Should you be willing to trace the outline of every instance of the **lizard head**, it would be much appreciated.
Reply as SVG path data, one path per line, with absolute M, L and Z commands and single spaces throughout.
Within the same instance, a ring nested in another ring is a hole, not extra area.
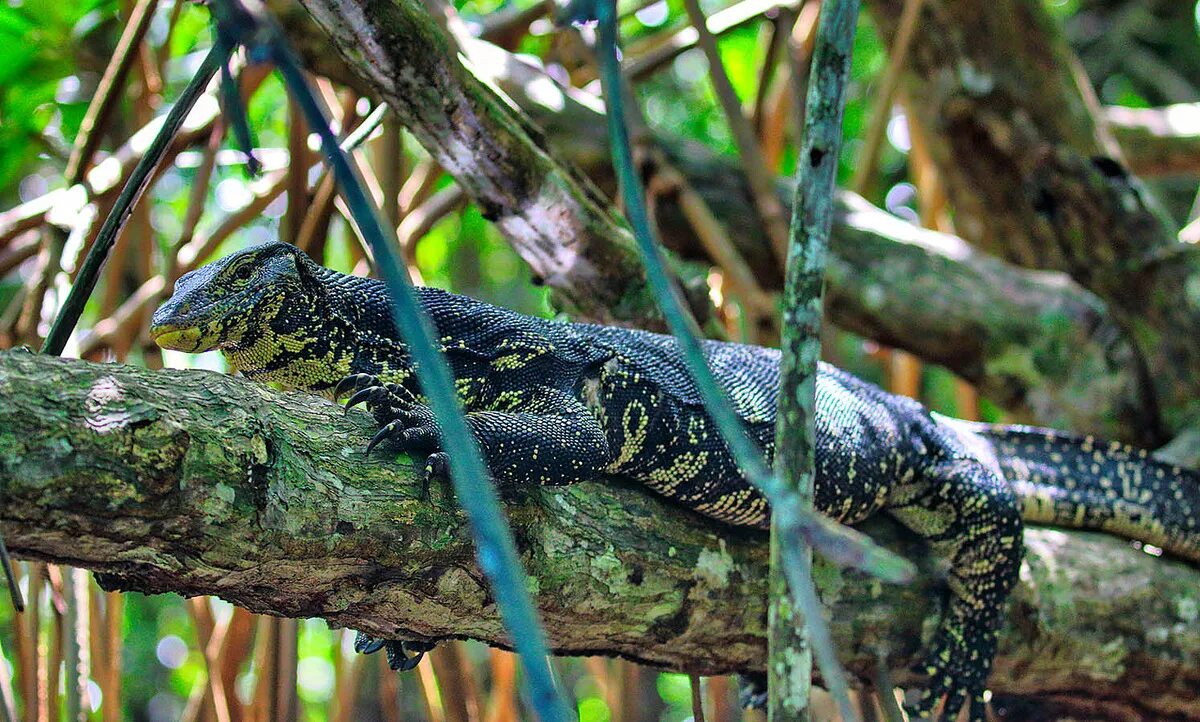
M 313 281 L 312 262 L 296 247 L 281 242 L 272 242 L 244 249 L 188 273 L 178 279 L 172 295 L 154 312 L 150 325 L 151 338 L 162 348 L 195 353 L 220 349 L 228 356 L 230 352 L 263 338 L 276 336 L 280 324 L 303 316 L 305 309 L 316 308 L 315 295 L 319 293 L 319 285 Z

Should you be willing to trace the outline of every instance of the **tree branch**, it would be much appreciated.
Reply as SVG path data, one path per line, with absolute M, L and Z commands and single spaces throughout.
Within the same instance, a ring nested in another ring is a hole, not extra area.
M 1104 118 L 1121 147 L 1131 171 L 1142 176 L 1152 176 L 1200 173 L 1200 103 L 1181 103 L 1158 108 L 1134 108 L 1111 106 L 1104 108 Z
M 370 430 L 366 413 L 344 414 L 329 401 L 200 371 L 157 371 L 0 352 L 0 522 L 15 554 L 95 569 L 106 586 L 142 591 L 214 594 L 258 613 L 325 619 L 378 634 L 467 637 L 504 645 L 506 636 L 473 557 L 467 525 L 446 490 L 435 484 L 426 499 L 412 465 L 361 454 Z M 701 674 L 762 669 L 765 662 L 766 537 L 716 525 L 624 484 L 588 483 L 509 494 L 508 512 L 554 648 L 562 654 L 610 654 Z M 1029 560 L 1003 638 L 992 689 L 1001 697 L 1051 695 L 1069 709 L 1089 709 L 1104 699 L 1104 709 L 1095 718 L 1200 720 L 1191 692 L 1200 682 L 1200 637 L 1193 622 L 1200 572 L 1179 563 L 1150 559 L 1124 542 L 1094 535 L 1031 530 Z M 911 662 L 937 593 L 928 571 L 912 588 L 893 588 L 818 564 L 817 578 L 833 615 L 835 640 L 850 670 L 866 678 L 880 646 L 898 670 Z M 917 559 L 921 551 L 901 537 L 894 547 Z M 898 538 L 893 528 L 877 524 L 871 531 Z
M 453 44 L 418 0 L 302 0 L 302 4 L 331 38 L 352 67 L 371 85 L 435 159 L 458 181 L 531 266 L 535 274 L 572 308 L 600 321 L 659 326 L 662 322 L 641 274 L 633 239 L 624 225 L 610 212 L 607 200 L 544 149 L 536 129 L 465 67 Z
M 1159 443 L 1200 422 L 1200 357 L 1194 339 L 1200 336 L 1200 313 L 1180 295 L 1200 276 L 1200 249 L 1179 243 L 1175 226 L 1137 179 L 1127 175 L 1118 145 L 1103 120 L 1101 109 L 1058 25 L 1039 0 L 967 1 L 925 6 L 908 62 L 910 94 L 923 101 L 913 106 L 956 213 L 956 224 L 967 240 L 1023 266 L 1063 271 L 1102 299 L 1137 349 L 1144 397 L 1156 414 L 1147 420 L 1143 443 Z M 903 0 L 867 0 L 883 37 L 891 43 L 902 11 Z
M 827 312 L 840 326 L 947 366 L 1024 419 L 1111 438 L 1138 439 L 1150 415 L 1141 393 L 1131 347 L 1102 302 L 1062 274 L 1028 271 L 989 257 L 956 237 L 919 228 L 873 206 L 855 194 L 839 192 L 827 273 Z M 538 68 L 487 43 L 475 42 L 465 48 L 477 67 L 544 128 L 551 145 L 605 187 L 612 183 L 596 100 L 581 91 L 558 87 Z M 758 219 L 748 182 L 737 163 L 698 143 L 659 132 L 651 139 L 727 229 L 737 229 L 728 235 L 763 284 L 777 284 L 782 280 L 769 242 Z M 675 195 L 659 197 L 657 211 L 664 242 L 685 257 L 704 257 L 705 251 L 692 232 Z M 779 198 L 790 207 L 791 186 L 779 183 Z

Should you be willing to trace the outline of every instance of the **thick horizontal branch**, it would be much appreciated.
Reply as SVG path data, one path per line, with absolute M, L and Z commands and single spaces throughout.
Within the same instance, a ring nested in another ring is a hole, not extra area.
M 107 586 L 140 591 L 216 595 L 255 612 L 295 617 L 314 617 L 388 636 L 465 637 L 502 645 L 508 641 L 475 563 L 467 525 L 446 490 L 435 484 L 426 497 L 409 463 L 361 454 L 370 430 L 366 413 L 343 414 L 332 402 L 201 371 L 156 371 L 7 352 L 0 355 L 0 521 L 14 554 L 93 568 Z M 553 646 L 561 654 L 606 654 L 703 674 L 762 669 L 765 662 L 766 538 L 721 526 L 666 504 L 637 487 L 593 482 L 509 494 L 508 512 Z M 1105 700 L 1099 719 L 1200 719 L 1192 692 L 1200 682 L 1200 642 L 1193 603 L 1200 573 L 1181 564 L 1150 558 L 1120 541 L 1094 535 L 1030 531 L 1029 558 L 1002 642 L 993 689 L 1000 696 L 1049 695 L 1073 710 Z M 819 566 L 817 576 L 829 605 L 842 658 L 855 673 L 868 676 L 877 650 L 884 650 L 897 671 L 910 664 L 939 594 L 928 574 L 914 587 L 896 588 Z M 898 549 L 917 557 L 921 550 L 901 540 Z M 896 537 L 886 524 L 871 529 Z

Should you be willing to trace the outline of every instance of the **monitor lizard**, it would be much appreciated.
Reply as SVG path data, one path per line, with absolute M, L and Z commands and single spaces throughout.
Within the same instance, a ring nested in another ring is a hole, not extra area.
M 882 512 L 911 529 L 948 563 L 948 602 L 921 669 L 930 679 L 913 711 L 929 715 L 940 703 L 947 720 L 967 704 L 972 722 L 984 722 L 984 693 L 1007 600 L 1019 573 L 1024 522 L 1102 530 L 1160 547 L 1177 556 L 1200 562 L 1200 474 L 1152 460 L 1145 450 L 1033 427 L 988 425 L 950 419 L 823 362 L 816 383 L 815 507 L 839 522 L 852 524 Z M 432 288 L 417 288 L 419 300 L 435 325 L 471 427 L 497 484 L 552 486 L 611 474 L 635 480 L 667 498 L 727 525 L 769 528 L 770 506 L 739 471 L 714 428 L 672 337 L 633 329 L 540 319 Z M 191 352 L 221 349 L 232 368 L 249 378 L 335 396 L 352 391 L 348 406 L 364 403 L 380 426 L 367 451 L 381 443 L 427 457 L 427 474 L 444 478 L 448 469 L 438 425 L 422 396 L 406 347 L 392 321 L 390 301 L 382 282 L 324 269 L 292 245 L 274 242 L 243 249 L 183 276 L 151 321 L 151 334 L 161 347 Z M 780 354 L 776 349 L 706 340 L 705 355 L 747 428 L 769 457 L 773 454 Z M 385 648 L 393 668 L 412 668 L 433 640 L 379 640 L 360 634 L 356 648 L 367 653 Z

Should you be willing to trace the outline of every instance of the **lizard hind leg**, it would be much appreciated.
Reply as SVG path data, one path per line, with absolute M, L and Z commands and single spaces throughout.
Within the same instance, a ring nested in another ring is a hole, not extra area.
M 385 651 L 389 668 L 395 671 L 405 672 L 414 669 L 419 663 L 423 657 L 425 652 L 432 650 L 435 646 L 432 642 L 405 640 L 387 640 L 371 636 L 358 630 L 355 637 L 354 648 L 359 654 L 370 655 L 382 649 Z
M 931 646 L 917 671 L 929 676 L 928 686 L 910 710 L 924 720 L 941 704 L 943 720 L 954 720 L 965 703 L 971 722 L 986 722 L 985 690 L 1007 601 L 1018 575 L 1023 552 L 1021 515 L 1017 500 L 1003 479 L 978 461 L 958 458 L 933 465 L 922 477 L 894 493 L 887 512 L 931 543 L 934 552 L 950 563 L 948 575 L 949 599 Z

